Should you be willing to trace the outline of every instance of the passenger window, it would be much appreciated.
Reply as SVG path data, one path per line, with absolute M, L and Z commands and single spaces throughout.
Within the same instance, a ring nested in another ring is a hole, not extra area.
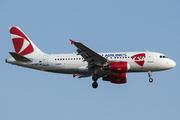
M 162 56 L 159 57 L 162 58 Z

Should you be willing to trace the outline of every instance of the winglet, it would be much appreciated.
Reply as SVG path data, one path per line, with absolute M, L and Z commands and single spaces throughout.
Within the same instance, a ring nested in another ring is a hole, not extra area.
M 73 78 L 74 78 L 78 75 L 75 74 L 73 74 Z
M 72 39 L 68 39 L 71 41 L 71 45 L 75 43 L 75 41 L 71 40 Z

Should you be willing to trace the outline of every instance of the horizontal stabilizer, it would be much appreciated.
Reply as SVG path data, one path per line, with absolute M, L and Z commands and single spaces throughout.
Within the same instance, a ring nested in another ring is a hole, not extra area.
M 17 61 L 26 62 L 31 62 L 31 60 L 17 53 L 13 52 L 9 52 L 13 58 Z

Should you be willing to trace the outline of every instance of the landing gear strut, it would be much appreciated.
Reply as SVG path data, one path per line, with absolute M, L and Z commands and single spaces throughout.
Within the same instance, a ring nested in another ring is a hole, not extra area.
M 151 78 L 152 74 L 151 75 L 151 71 L 148 71 L 149 81 L 151 84 L 153 82 L 153 78 Z
M 92 83 L 92 87 L 95 88 L 99 87 L 98 86 L 98 85 L 97 81 L 99 77 L 95 74 L 92 76 L 92 80 L 95 82 Z

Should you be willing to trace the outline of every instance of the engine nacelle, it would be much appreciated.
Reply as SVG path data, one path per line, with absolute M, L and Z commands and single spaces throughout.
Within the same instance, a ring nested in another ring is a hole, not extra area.
M 108 75 L 107 77 L 103 77 L 103 80 L 106 81 L 110 81 L 112 83 L 118 84 L 122 84 L 127 82 L 127 74 L 126 73 L 122 73 L 122 74 Z
M 123 62 L 111 62 L 108 66 L 104 66 L 103 69 L 106 70 L 111 70 L 111 72 L 119 73 L 123 73 L 128 71 L 130 69 L 130 65 L 125 61 L 121 61 Z

